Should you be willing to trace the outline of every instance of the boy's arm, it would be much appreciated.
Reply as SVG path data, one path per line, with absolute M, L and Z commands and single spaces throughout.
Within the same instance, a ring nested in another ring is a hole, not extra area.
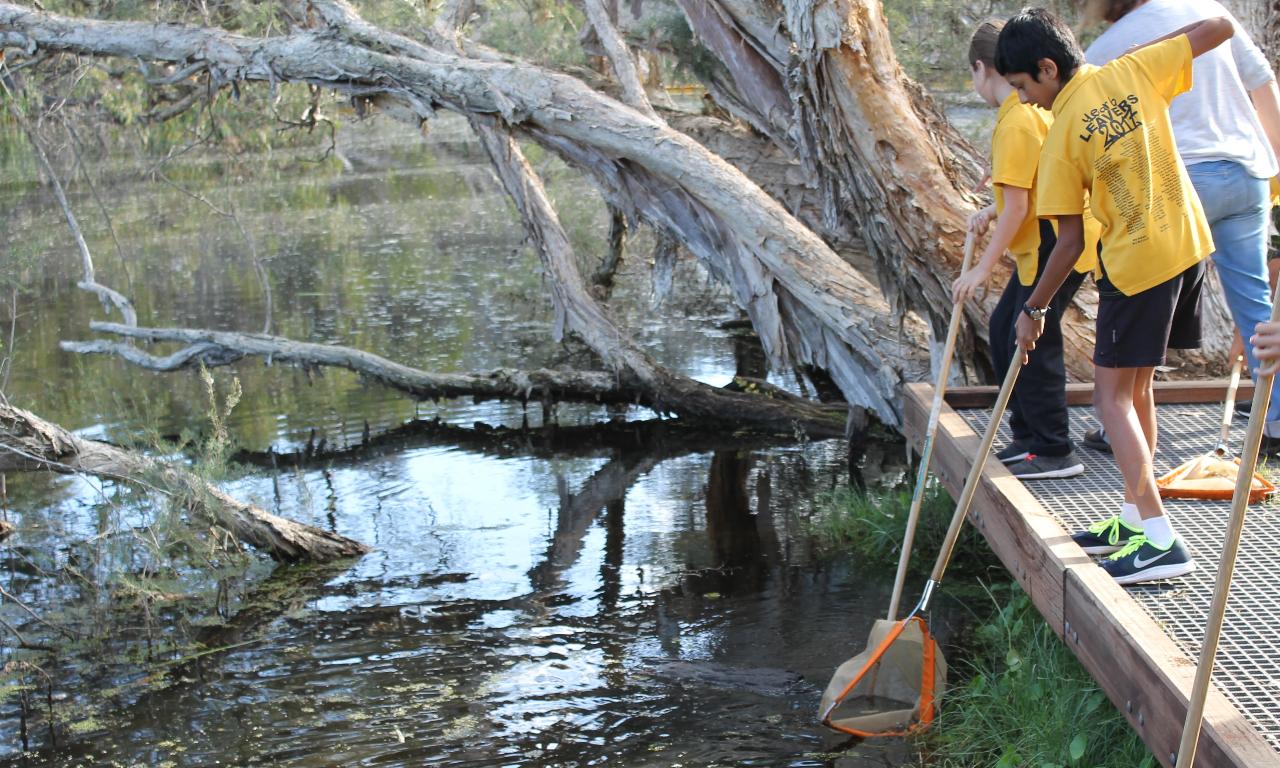
M 1233 36 L 1234 28 L 1229 17 L 1221 16 L 1201 20 L 1183 27 L 1168 34 L 1131 49 L 1129 53 L 1184 34 L 1188 37 L 1193 57 L 1197 57 L 1215 48 Z
M 1030 210 L 1031 204 L 1029 190 L 1021 187 L 1003 185 L 1003 209 L 997 217 L 995 228 L 979 262 L 961 275 L 953 285 L 952 302 L 960 303 L 968 300 L 978 288 L 987 282 L 996 263 L 1009 247 Z
M 1057 241 L 1045 265 L 1043 273 L 1027 302 L 1029 306 L 1037 308 L 1048 307 L 1052 299 L 1067 277 L 1082 254 L 1084 245 L 1084 230 L 1082 213 L 1057 216 L 1058 228 Z M 1016 330 L 1018 343 L 1023 350 L 1023 362 L 1027 359 L 1026 352 L 1035 348 L 1035 343 L 1043 331 L 1044 320 L 1034 320 L 1019 308 Z

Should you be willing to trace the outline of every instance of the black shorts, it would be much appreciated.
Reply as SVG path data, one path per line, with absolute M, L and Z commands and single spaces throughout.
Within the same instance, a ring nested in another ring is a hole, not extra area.
M 1164 365 L 1166 349 L 1190 349 L 1201 347 L 1201 295 L 1204 278 L 1204 259 L 1169 280 L 1132 296 L 1123 295 L 1110 281 L 1104 273 L 1097 283 L 1099 297 L 1094 358 L 1095 365 L 1108 368 L 1137 368 Z

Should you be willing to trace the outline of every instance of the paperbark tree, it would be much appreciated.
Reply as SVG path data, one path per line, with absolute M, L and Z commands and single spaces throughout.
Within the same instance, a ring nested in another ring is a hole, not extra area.
M 302 82 L 334 88 L 416 120 L 429 120 L 438 106 L 505 125 L 549 147 L 589 173 L 618 207 L 671 231 L 716 274 L 731 285 L 776 365 L 789 358 L 828 370 L 851 403 L 867 407 L 891 425 L 898 422 L 897 388 L 904 371 L 913 375 L 912 343 L 872 284 L 740 172 L 680 132 L 619 103 L 562 74 L 484 54 L 462 56 L 439 45 L 406 44 L 403 38 L 377 30 L 353 28 L 344 3 L 314 3 L 310 7 L 320 27 L 260 40 L 240 37 L 218 29 L 66 18 L 10 5 L 0 5 L 0 40 L 32 49 L 157 61 L 207 73 L 215 85 L 247 81 Z

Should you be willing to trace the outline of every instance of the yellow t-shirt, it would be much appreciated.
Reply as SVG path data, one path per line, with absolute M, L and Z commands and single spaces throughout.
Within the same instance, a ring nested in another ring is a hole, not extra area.
M 1052 122 L 1052 114 L 1035 106 L 1021 103 L 1015 90 L 1000 105 L 993 134 L 991 152 L 992 164 L 991 181 L 994 188 L 995 207 L 998 215 L 1004 211 L 1004 189 L 1006 185 L 1028 190 L 1031 206 L 1008 248 L 1016 262 L 1019 282 L 1026 287 L 1032 285 L 1037 275 L 1041 240 L 1038 216 L 1035 212 L 1037 167 L 1043 142 Z M 1076 266 L 1076 271 L 1085 272 L 1093 269 L 1096 262 L 1097 228 L 1095 224 L 1091 250 L 1088 246 Z
M 1102 227 L 1102 265 L 1114 286 L 1126 295 L 1135 294 L 1175 277 L 1214 250 L 1208 226 L 1175 145 L 1168 115 L 1169 101 L 1191 87 L 1193 56 L 1185 34 L 1117 58 L 1101 68 L 1084 64 L 1058 94 L 1053 106 L 1054 122 L 1045 141 L 1040 158 L 1037 215 L 1048 216 L 1083 213 L 1081 190 L 1090 192 L 1089 208 Z

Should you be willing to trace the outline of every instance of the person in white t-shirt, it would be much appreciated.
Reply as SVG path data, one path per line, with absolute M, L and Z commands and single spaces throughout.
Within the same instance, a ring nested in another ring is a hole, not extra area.
M 1174 99 L 1169 110 L 1177 147 L 1207 216 L 1216 250 L 1212 257 L 1236 328 L 1248 333 L 1270 317 L 1271 299 L 1266 261 L 1268 215 L 1270 210 L 1269 182 L 1278 173 L 1277 157 L 1280 153 L 1280 92 L 1267 58 L 1227 9 L 1214 0 L 1095 0 L 1095 6 L 1111 24 L 1086 51 L 1087 62 L 1098 66 L 1184 26 L 1202 19 L 1227 16 L 1236 30 L 1230 42 L 1194 60 L 1192 89 Z M 1273 390 L 1262 448 L 1270 455 L 1280 452 L 1280 389 Z M 1085 435 L 1084 444 L 1108 451 L 1105 435 L 1097 430 Z M 1241 349 L 1237 341 L 1232 354 L 1246 354 L 1251 371 L 1257 372 L 1258 361 L 1251 345 Z

